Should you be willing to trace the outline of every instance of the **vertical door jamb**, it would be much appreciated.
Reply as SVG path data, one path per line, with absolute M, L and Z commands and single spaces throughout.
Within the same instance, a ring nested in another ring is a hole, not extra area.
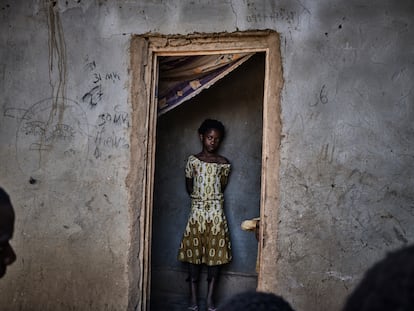
M 263 126 L 261 190 L 261 207 L 260 214 L 261 220 L 259 246 L 259 267 L 258 290 L 273 292 L 277 293 L 278 280 L 277 273 L 277 260 L 278 255 L 277 248 L 278 219 L 279 199 L 279 165 L 280 159 L 281 127 L 280 95 L 283 84 L 283 78 L 280 53 L 280 45 L 279 36 L 275 33 L 268 35 L 267 42 L 264 91 L 263 114 Z

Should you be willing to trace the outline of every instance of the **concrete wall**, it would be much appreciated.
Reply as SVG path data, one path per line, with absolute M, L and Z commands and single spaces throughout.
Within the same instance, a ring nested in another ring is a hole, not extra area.
M 281 105 L 284 138 L 281 145 L 279 224 L 278 284 L 278 292 L 287 298 L 297 310 L 337 310 L 367 267 L 387 252 L 414 240 L 413 215 L 414 182 L 412 177 L 414 149 L 413 98 L 413 27 L 414 5 L 411 0 L 342 1 L 338 0 L 270 1 L 72 1 L 4 1 L 0 1 L 0 112 L 0 183 L 10 194 L 16 209 L 17 219 L 13 242 L 19 258 L 0 282 L 0 304 L 10 310 L 122 310 L 134 308 L 134 295 L 139 296 L 130 280 L 128 260 L 136 254 L 129 253 L 132 222 L 126 179 L 130 171 L 131 117 L 130 97 L 129 46 L 131 35 L 148 33 L 177 34 L 227 32 L 263 29 L 271 29 L 280 33 L 285 83 Z

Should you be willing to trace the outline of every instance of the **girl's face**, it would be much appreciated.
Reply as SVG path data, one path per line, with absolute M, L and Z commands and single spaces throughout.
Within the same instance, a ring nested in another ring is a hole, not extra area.
M 219 147 L 221 142 L 221 132 L 215 129 L 211 129 L 204 133 L 205 134 L 200 134 L 200 138 L 203 146 L 203 150 L 207 151 L 209 153 L 215 153 Z

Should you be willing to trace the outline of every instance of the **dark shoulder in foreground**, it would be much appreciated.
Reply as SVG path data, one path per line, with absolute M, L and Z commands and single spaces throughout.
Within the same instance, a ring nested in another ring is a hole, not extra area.
M 361 281 L 348 297 L 344 306 L 343 311 L 384 311 L 399 310 L 404 311 L 413 310 L 414 302 L 414 244 L 402 248 L 391 252 L 385 257 L 370 267 L 365 273 Z
M 290 305 L 283 297 L 270 293 L 255 291 L 247 291 L 235 295 L 218 307 L 217 311 L 237 311 L 241 310 L 246 311 L 295 311 Z

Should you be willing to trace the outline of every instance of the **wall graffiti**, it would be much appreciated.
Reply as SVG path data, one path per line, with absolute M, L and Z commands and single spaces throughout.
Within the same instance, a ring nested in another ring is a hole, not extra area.
M 125 135 L 126 131 L 130 126 L 130 116 L 128 112 L 122 110 L 120 105 L 115 105 L 112 110 L 104 111 L 98 115 L 95 126 L 96 132 L 90 137 L 94 150 L 93 154 L 96 159 L 106 159 L 105 155 L 110 158 L 112 153 L 117 150 L 124 150 L 129 148 L 129 142 Z M 100 70 L 98 64 L 95 60 L 89 60 L 88 55 L 85 60 L 84 68 L 90 75 L 90 88 L 82 95 L 82 102 L 86 104 L 90 110 L 97 108 L 104 98 L 105 94 L 105 89 L 108 85 L 113 85 L 121 81 L 121 77 L 119 73 L 115 71 L 110 71 Z
M 30 175 L 40 171 L 57 175 L 72 167 L 81 168 L 89 156 L 89 149 L 93 150 L 94 159 L 103 159 L 111 157 L 114 151 L 129 149 L 129 140 L 127 136 L 127 131 L 131 125 L 131 120 L 129 112 L 123 110 L 120 105 L 116 105 L 111 109 L 101 112 L 97 117 L 95 123 L 92 127 L 85 111 L 79 103 L 71 99 L 60 97 L 52 97 L 40 101 L 34 104 L 27 109 L 15 108 L 7 108 L 4 112 L 5 117 L 16 119 L 20 121 L 16 134 L 16 148 L 18 167 L 24 172 Z M 97 108 L 103 100 L 106 84 L 113 85 L 121 80 L 121 76 L 115 71 L 98 71 L 96 61 L 87 61 L 84 67 L 85 70 L 91 73 L 90 88 L 81 97 L 81 103 L 86 104 L 86 108 L 92 109 Z
M 119 134 L 114 131 L 115 130 L 109 131 L 103 126 L 97 133 L 94 139 L 95 149 L 93 154 L 97 160 L 103 157 L 103 153 L 105 149 L 113 149 L 117 150 L 124 149 L 129 149 L 129 141 L 125 138 L 123 134 Z
M 29 120 L 22 125 L 21 131 L 27 136 L 36 136 L 42 139 L 42 141 L 48 144 L 52 144 L 60 140 L 71 142 L 74 138 L 76 133 L 73 128 L 69 125 L 60 123 L 55 124 L 50 127 L 47 122 L 41 121 L 31 121 Z
M 102 89 L 102 85 L 98 84 L 100 85 L 95 86 L 83 95 L 82 100 L 83 102 L 88 103 L 90 108 L 94 108 L 102 99 L 103 94 Z
M 263 23 L 268 21 L 274 23 L 280 21 L 287 22 L 288 24 L 292 24 L 297 18 L 296 13 L 293 11 L 288 10 L 284 8 L 273 8 L 273 9 L 266 12 L 267 13 L 259 12 L 253 14 L 247 15 L 246 14 L 246 19 L 247 23 Z M 254 7 L 252 11 L 255 11 Z
M 316 101 L 314 102 L 310 102 L 309 105 L 310 107 L 314 107 L 318 105 L 319 104 L 325 105 L 329 103 L 328 92 L 325 84 L 323 84 L 320 90 Z
M 48 98 L 34 104 L 20 116 L 20 123 L 16 135 L 16 141 L 17 161 L 22 172 L 31 174 L 40 170 L 51 174 L 56 175 L 70 167 L 82 165 L 88 156 L 88 139 L 89 133 L 87 117 L 84 111 L 78 103 L 72 100 L 65 98 Z
M 114 107 L 113 111 L 101 113 L 98 117 L 97 124 L 98 129 L 96 134 L 94 138 L 95 149 L 93 153 L 96 159 L 102 158 L 104 149 L 129 149 L 129 142 L 127 138 L 125 138 L 124 130 L 130 128 L 130 117 L 128 112 L 122 111 L 118 105 Z
M 104 82 L 110 82 L 115 83 L 122 80 L 118 72 L 101 72 L 98 68 L 97 64 L 95 60 L 90 61 L 88 57 L 86 57 L 86 63 L 83 68 L 90 73 L 91 77 L 91 84 L 90 88 L 86 91 L 82 97 L 82 101 L 88 105 L 90 109 L 94 108 L 102 101 L 104 94 Z
M 121 126 L 128 128 L 130 127 L 130 122 L 129 113 L 124 111 L 120 110 L 119 106 L 115 106 L 114 111 L 115 112 L 106 112 L 99 115 L 98 120 L 98 126 L 104 126 L 110 124 Z

